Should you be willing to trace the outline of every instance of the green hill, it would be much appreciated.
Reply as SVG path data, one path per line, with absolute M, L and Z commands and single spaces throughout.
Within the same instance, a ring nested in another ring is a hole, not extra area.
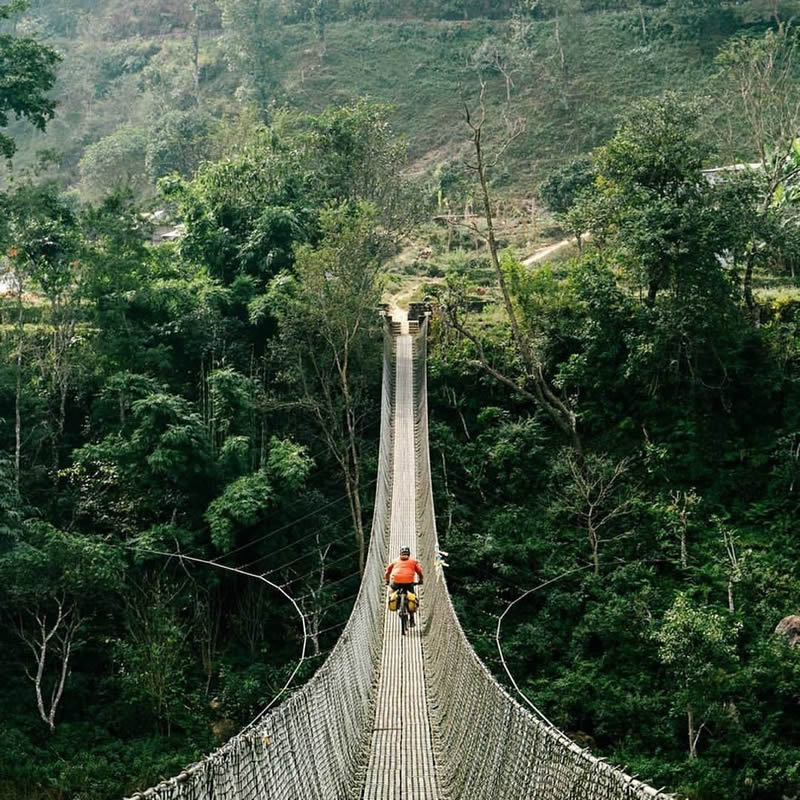
M 487 82 L 486 101 L 492 127 L 502 132 L 506 121 L 523 118 L 527 129 L 508 151 L 495 181 L 513 194 L 529 196 L 536 185 L 555 166 L 602 143 L 613 131 L 617 119 L 635 98 L 659 94 L 667 88 L 709 96 L 706 125 L 734 140 L 739 121 L 725 114 L 714 99 L 714 55 L 719 44 L 735 32 L 761 30 L 769 24 L 772 3 L 740 3 L 690 27 L 676 0 L 653 6 L 628 3 L 564 3 L 538 6 L 533 16 L 513 16 L 503 4 L 475 4 L 470 13 L 488 11 L 505 19 L 462 19 L 469 4 L 459 4 L 461 20 L 446 4 L 427 4 L 431 18 L 414 18 L 416 6 L 400 3 L 401 19 L 384 17 L 387 11 L 377 3 L 368 19 L 352 18 L 349 4 L 338 4 L 337 18 L 322 27 L 306 20 L 299 3 L 292 17 L 282 5 L 283 23 L 261 10 L 264 33 L 234 40 L 235 22 L 212 5 L 194 21 L 189 10 L 167 0 L 133 6 L 125 14 L 110 0 L 67 16 L 62 4 L 41 0 L 19 25 L 37 32 L 63 55 L 57 88 L 58 112 L 45 135 L 19 125 L 15 130 L 19 144 L 16 169 L 30 167 L 43 149 L 60 154 L 59 178 L 87 198 L 96 197 L 113 184 L 130 181 L 143 196 L 153 193 L 154 180 L 170 168 L 188 172 L 203 158 L 219 154 L 231 139 L 230 126 L 247 113 L 266 114 L 280 105 L 311 112 L 364 97 L 390 105 L 394 130 L 408 139 L 413 169 L 429 174 L 439 165 L 458 165 L 465 148 L 464 101 L 476 103 L 481 75 Z M 747 155 L 720 141 L 720 160 Z M 247 6 L 242 0 L 225 0 L 220 7 Z M 249 61 L 248 48 L 266 48 Z M 792 9 L 782 3 L 780 11 L 786 17 Z

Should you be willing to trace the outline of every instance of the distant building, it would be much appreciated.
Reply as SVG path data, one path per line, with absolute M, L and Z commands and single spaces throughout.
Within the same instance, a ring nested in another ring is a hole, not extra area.
M 759 162 L 754 163 L 741 163 L 702 170 L 703 174 L 711 185 L 715 185 L 720 183 L 725 180 L 728 175 L 733 172 L 750 171 L 760 171 L 763 165 Z
M 169 219 L 166 209 L 160 209 L 150 213 L 142 215 L 152 226 L 151 244 L 155 245 L 164 242 L 174 241 L 185 237 L 186 229 L 183 223 L 177 225 Z
M 18 285 L 14 274 L 9 270 L 7 271 L 0 271 L 0 295 L 16 294 L 18 290 Z
M 167 242 L 181 239 L 185 236 L 186 230 L 185 225 L 181 223 L 173 226 L 156 228 L 153 233 L 151 240 L 152 244 L 158 244 L 162 242 Z

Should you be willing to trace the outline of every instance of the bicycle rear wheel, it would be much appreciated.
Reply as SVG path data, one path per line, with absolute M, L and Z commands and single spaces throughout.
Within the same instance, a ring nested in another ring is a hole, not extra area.
M 405 636 L 408 628 L 407 596 L 405 592 L 401 592 L 399 600 L 399 614 L 401 626 L 401 635 Z

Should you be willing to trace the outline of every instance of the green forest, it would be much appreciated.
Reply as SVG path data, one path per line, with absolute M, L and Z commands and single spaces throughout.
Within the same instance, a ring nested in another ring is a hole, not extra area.
M 576 742 L 681 799 L 790 800 L 800 795 L 800 143 L 800 40 L 792 20 L 800 3 L 781 0 L 232 0 L 16 0 L 0 5 L 0 676 L 0 796 L 13 800 L 102 800 L 139 791 L 204 756 L 313 674 L 335 643 L 353 605 L 368 544 L 377 466 L 384 321 L 380 305 L 424 301 L 432 307 L 428 371 L 432 468 L 438 528 L 450 590 L 469 640 L 500 682 L 510 687 L 494 638 L 500 616 L 502 656 L 521 691 Z M 308 629 L 307 654 L 288 690 L 304 642 L 299 618 L 277 587 L 296 600 Z

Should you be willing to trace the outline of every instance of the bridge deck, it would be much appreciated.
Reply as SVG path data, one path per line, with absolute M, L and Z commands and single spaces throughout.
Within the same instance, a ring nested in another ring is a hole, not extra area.
M 363 800 L 439 800 L 423 669 L 422 651 L 425 626 L 425 607 L 423 602 L 417 615 L 417 627 L 402 637 L 398 617 L 388 612 L 385 617 L 381 665 L 369 763 L 363 795 Z M 417 540 L 415 499 L 416 493 L 412 349 L 411 336 L 404 334 L 396 338 L 396 400 L 394 422 L 394 461 L 389 552 L 394 559 L 401 546 L 408 545 L 415 558 Z

